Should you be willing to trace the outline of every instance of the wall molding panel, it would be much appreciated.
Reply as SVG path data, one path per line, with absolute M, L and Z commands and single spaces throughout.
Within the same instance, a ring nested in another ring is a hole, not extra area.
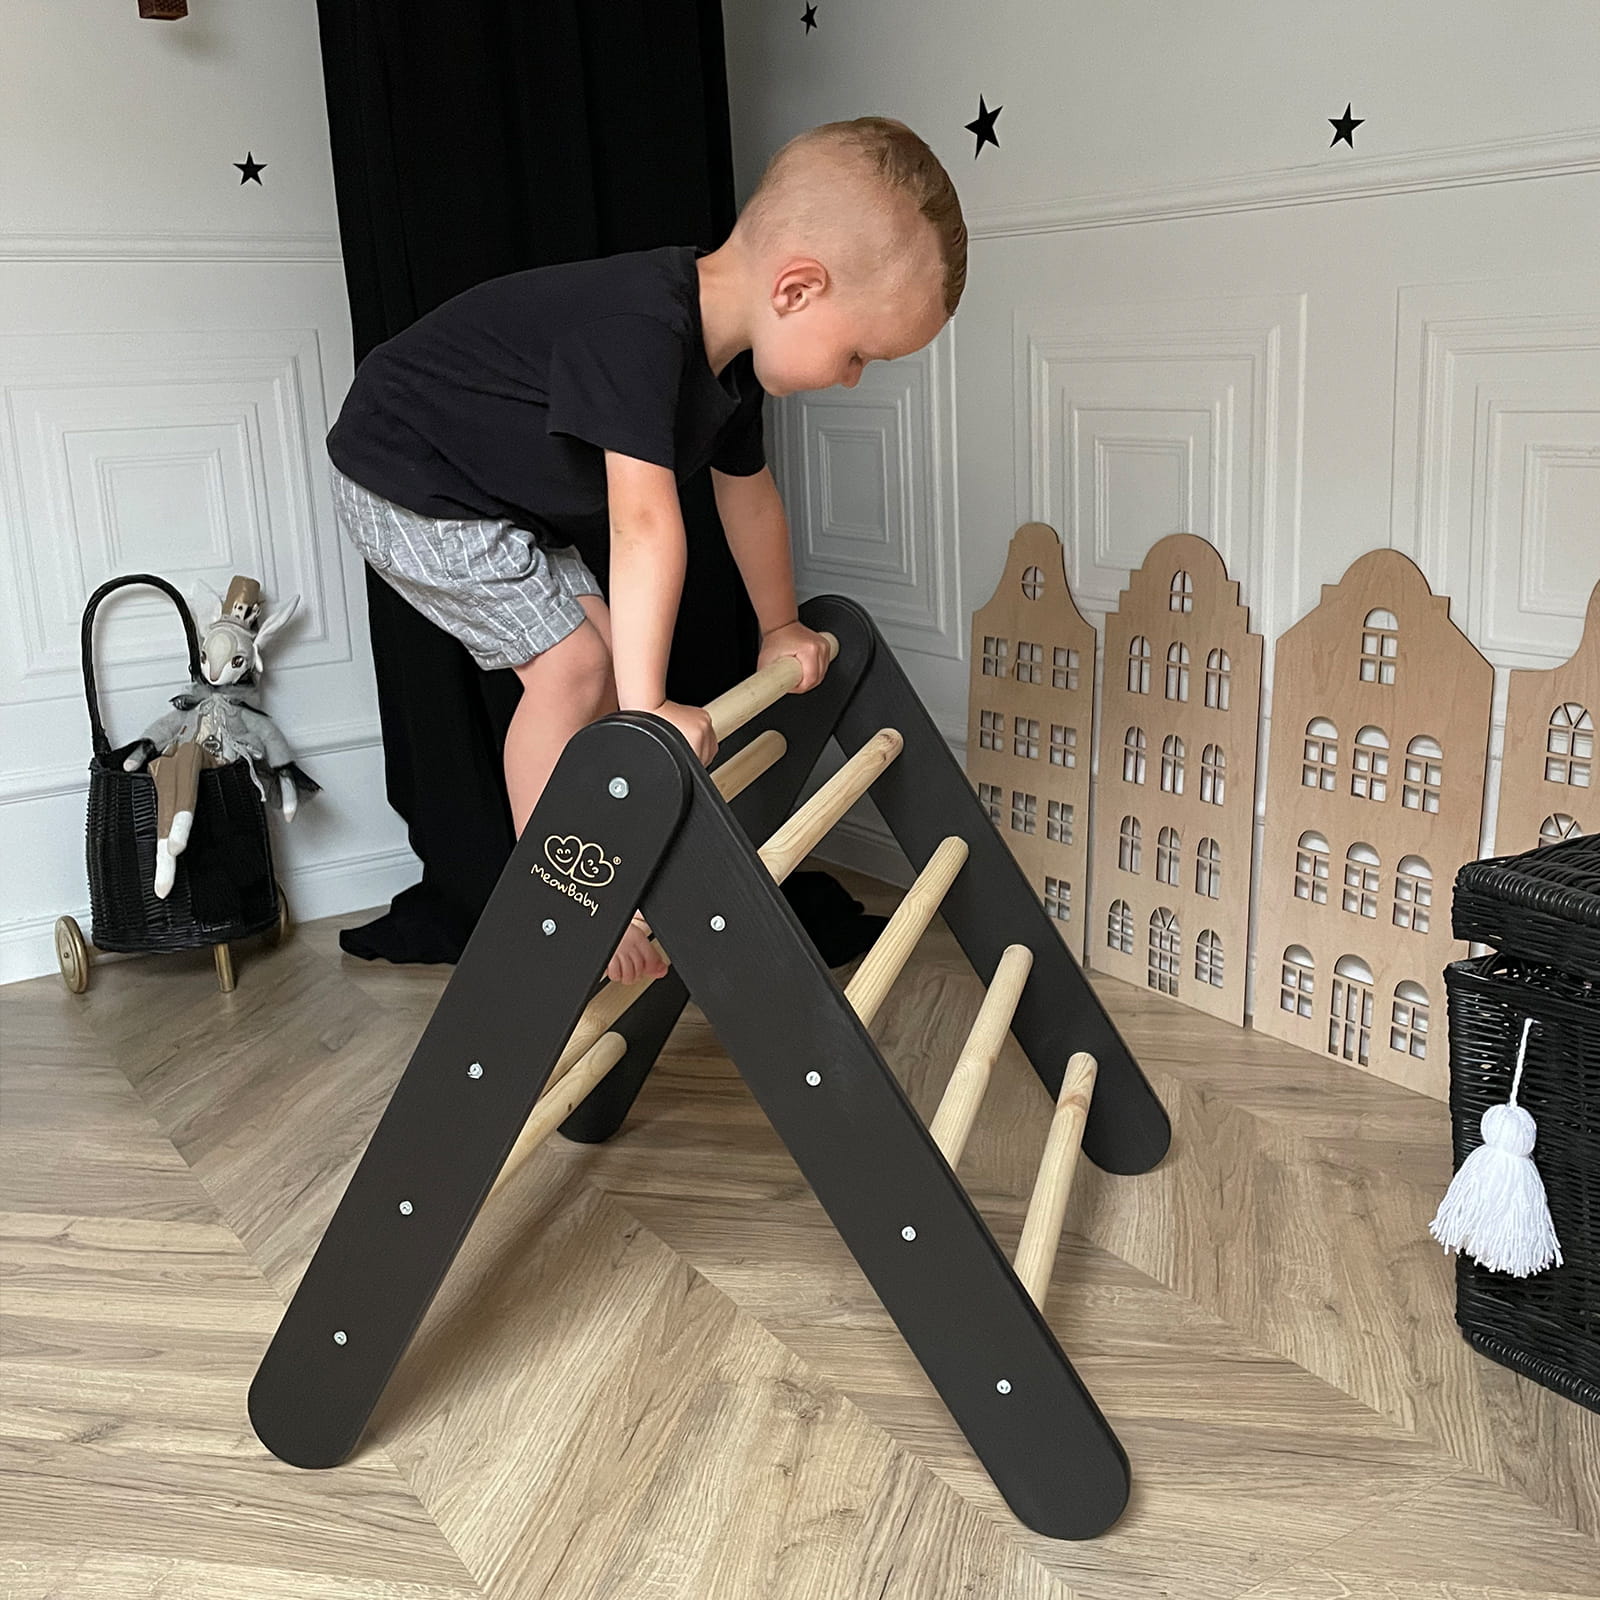
M 0 230 L 0 261 L 81 261 L 126 262 L 169 260 L 191 262 L 341 262 L 342 256 L 338 234 L 317 232 L 296 234 L 162 232 L 134 233 L 27 232 Z
M 800 598 L 831 592 L 847 593 L 868 607 L 893 647 L 956 660 L 964 657 L 966 621 L 959 596 L 955 507 L 953 357 L 948 328 L 926 350 L 892 363 L 873 363 L 855 388 L 817 391 L 785 398 L 775 409 L 775 465 L 795 534 L 795 577 Z
M 1600 310 L 1600 273 L 1571 273 L 1503 282 L 1404 286 L 1399 291 L 1391 544 L 1413 556 L 1439 591 L 1451 595 L 1467 634 L 1501 666 L 1547 668 L 1565 660 L 1578 645 L 1587 595 L 1568 580 L 1594 561 L 1600 518 Z
M 118 571 L 157 570 L 184 590 L 199 577 L 221 590 L 235 571 L 259 576 L 269 597 L 302 596 L 293 636 L 296 665 L 317 666 L 351 662 L 353 650 L 340 549 L 317 528 L 332 529 L 324 472 L 314 469 L 310 449 L 326 432 L 318 338 L 312 329 L 227 329 L 192 333 L 23 334 L 0 336 L 0 462 L 12 581 L 0 612 L 12 644 L 0 668 L 0 703 L 17 704 L 82 696 L 79 636 L 82 608 L 93 589 Z M 168 601 L 146 590 L 113 599 L 118 646 L 101 674 L 107 691 L 164 686 L 173 680 L 175 624 Z
M 1600 170 L 1600 126 L 1563 133 L 1457 145 L 1389 157 L 1362 157 L 1314 166 L 1289 167 L 1148 189 L 1030 201 L 973 210 L 967 217 L 970 237 L 980 239 L 1039 235 L 1184 218 L 1277 209 L 1283 207 L 1564 176 Z
M 1046 522 L 1064 533 L 1073 595 L 1086 610 L 1112 611 L 1128 576 L 1159 537 L 1191 532 L 1213 543 L 1248 594 L 1256 627 L 1270 637 L 1293 611 L 1299 584 L 1299 481 L 1302 468 L 1305 295 L 1104 305 L 1021 307 L 1013 313 L 1015 396 L 1015 519 Z

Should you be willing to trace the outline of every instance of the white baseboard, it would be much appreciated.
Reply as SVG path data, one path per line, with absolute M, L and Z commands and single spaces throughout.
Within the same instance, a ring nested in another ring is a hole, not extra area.
M 409 848 L 394 849 L 312 863 L 280 873 L 294 921 L 308 921 L 384 904 L 419 876 L 419 864 Z M 53 931 L 58 915 L 71 914 L 89 938 L 92 912 L 86 903 L 62 908 L 57 914 L 14 922 L 0 929 L 0 986 L 58 972 Z M 121 958 L 96 954 L 95 961 Z

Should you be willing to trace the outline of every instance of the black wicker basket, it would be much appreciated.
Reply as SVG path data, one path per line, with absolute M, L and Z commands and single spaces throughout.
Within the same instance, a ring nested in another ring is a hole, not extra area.
M 1524 1018 L 1534 1019 L 1518 1099 L 1538 1123 L 1536 1155 L 1564 1263 L 1524 1278 L 1488 1271 L 1464 1254 L 1457 1257 L 1457 1320 L 1470 1344 L 1485 1354 L 1591 1409 L 1600 1411 L 1600 837 L 1588 837 L 1515 857 L 1470 863 L 1456 877 L 1453 923 L 1456 936 L 1498 946 L 1497 953 L 1452 964 L 1446 971 L 1451 1047 L 1451 1107 L 1455 1166 L 1481 1142 L 1480 1119 L 1487 1108 L 1508 1098 Z
M 137 574 L 110 580 L 89 597 L 82 620 L 82 670 L 93 736 L 86 829 L 86 858 L 92 913 L 91 943 L 99 949 L 121 952 L 175 951 L 218 945 L 266 931 L 279 923 L 279 909 L 265 805 L 244 759 L 201 771 L 193 826 L 170 893 L 164 900 L 153 893 L 158 808 L 154 780 L 147 771 L 125 772 L 122 761 L 134 745 L 111 748 L 100 714 L 93 662 L 93 621 L 100 603 L 114 590 L 134 583 L 154 586 L 171 597 L 185 630 L 191 678 L 200 678 L 199 646 L 192 619 L 177 589 L 158 576 Z

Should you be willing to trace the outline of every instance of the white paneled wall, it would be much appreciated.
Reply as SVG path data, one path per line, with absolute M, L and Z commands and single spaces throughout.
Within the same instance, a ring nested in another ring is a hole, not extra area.
M 729 59 L 741 196 L 782 141 L 815 123 L 870 113 L 901 117 L 928 140 L 958 183 L 972 236 L 966 298 L 930 356 L 948 375 L 949 411 L 929 413 L 928 468 L 959 467 L 953 508 L 932 480 L 920 492 L 942 515 L 892 536 L 900 568 L 947 561 L 959 615 L 939 638 L 908 632 L 879 574 L 823 558 L 813 481 L 821 434 L 849 427 L 834 402 L 907 393 L 911 361 L 869 368 L 857 392 L 777 401 L 782 477 L 806 591 L 843 590 L 871 606 L 958 755 L 965 726 L 967 614 L 993 591 L 1014 528 L 1037 518 L 1062 532 L 1077 603 L 1097 624 L 1151 544 L 1169 532 L 1197 532 L 1217 544 L 1267 645 L 1266 728 L 1270 726 L 1272 644 L 1364 550 L 1391 545 L 1413 556 L 1498 673 L 1488 847 L 1508 668 L 1556 665 L 1575 648 L 1600 561 L 1600 110 L 1593 90 L 1600 10 L 1566 0 L 1528 13 L 1477 0 L 1438 17 L 1356 0 L 1333 16 L 1256 0 L 1207 7 L 1073 8 L 1012 0 L 976 12 L 954 0 L 822 11 L 809 38 L 771 8 L 729 9 Z M 856 507 L 915 503 L 901 458 L 864 449 L 834 459 L 859 478 L 833 497 Z M 832 850 L 836 859 L 909 881 L 880 823 L 862 806 Z M 968 131 L 980 93 L 1005 109 L 979 160 Z M 1328 144 L 1347 99 L 1363 119 L 1353 150 Z
M 111 575 L 151 570 L 187 592 L 198 578 L 221 590 L 235 572 L 259 577 L 270 600 L 300 594 L 300 611 L 270 657 L 261 697 L 324 790 L 276 838 L 279 872 L 298 917 L 325 915 L 382 902 L 416 873 L 400 821 L 387 812 L 360 564 L 335 534 L 323 438 L 351 377 L 349 321 L 338 243 L 313 0 L 206 0 L 185 23 L 155 23 L 102 0 L 8 0 L 0 88 L 0 504 L 4 581 L 0 585 L 0 823 L 6 831 L 0 897 L 0 982 L 54 969 L 51 924 L 65 911 L 89 925 L 82 845 L 90 736 L 82 683 L 78 629 L 86 597 Z M 181 627 L 168 600 L 150 588 L 118 593 L 102 610 L 95 638 L 103 714 L 114 743 L 134 738 L 187 676 Z M 247 150 L 266 165 L 261 186 L 238 182 Z

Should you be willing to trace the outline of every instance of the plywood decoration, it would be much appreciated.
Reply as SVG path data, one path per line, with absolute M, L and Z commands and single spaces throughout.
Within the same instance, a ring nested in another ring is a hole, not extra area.
M 1244 1023 L 1250 925 L 1250 895 L 1263 639 L 1249 631 L 1248 611 L 1216 548 L 1193 534 L 1176 534 L 1156 543 L 1106 619 L 1089 956 L 1091 965 L 1235 1024 Z
M 1012 538 L 1002 579 L 987 604 L 973 614 L 967 756 L 967 774 L 1068 947 L 1081 959 L 1083 943 L 1090 762 L 1093 746 L 1094 628 L 1079 613 L 1067 584 L 1060 537 L 1045 523 L 1022 524 Z
M 1442 1100 L 1449 1095 L 1443 968 L 1468 950 L 1451 937 L 1450 900 L 1455 871 L 1479 852 L 1493 668 L 1449 618 L 1449 599 L 1434 595 L 1419 568 L 1401 553 L 1386 549 L 1366 553 L 1277 644 L 1265 828 L 1258 897 L 1254 1028 Z
M 1600 768 L 1596 761 L 1596 722 L 1600 720 L 1600 586 L 1598 582 L 1590 596 L 1584 631 L 1578 649 L 1565 664 L 1549 670 L 1513 670 L 1509 675 L 1505 739 L 1494 846 L 1496 855 L 1512 854 L 1582 834 L 1600 833 Z

